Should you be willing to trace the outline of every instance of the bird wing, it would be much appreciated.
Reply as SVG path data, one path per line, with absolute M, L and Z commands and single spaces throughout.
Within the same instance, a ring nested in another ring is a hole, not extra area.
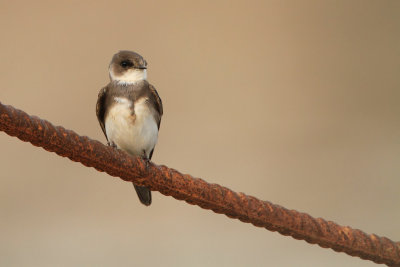
M 96 113 L 98 120 L 103 132 L 107 138 L 106 132 L 105 129 L 105 111 L 106 113 L 105 107 L 106 95 L 108 88 L 108 86 L 106 86 L 99 91 L 98 98 L 96 106 Z
M 161 118 L 163 114 L 163 108 L 162 101 L 153 85 L 149 84 L 150 93 L 151 97 L 150 96 L 149 100 L 157 112 L 157 114 L 155 114 L 155 118 L 158 126 L 158 130 L 160 128 Z

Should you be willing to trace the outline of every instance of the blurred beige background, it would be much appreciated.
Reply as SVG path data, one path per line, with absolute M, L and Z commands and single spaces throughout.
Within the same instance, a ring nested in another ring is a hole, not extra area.
M 400 1 L 200 1 L 66 1 L 2 1 L 0 7 L 1 48 L 0 53 L 0 101 L 106 143 L 94 114 L 98 90 L 108 82 L 107 68 L 112 55 L 120 49 L 134 50 L 143 55 L 149 63 L 149 81 L 155 85 L 164 103 L 165 113 L 153 161 L 283 206 L 400 241 L 400 104 Z M 153 203 L 149 209 L 140 204 L 132 185 L 18 140 L 0 132 L 0 266 L 375 266 L 369 262 L 233 220 L 154 192 Z

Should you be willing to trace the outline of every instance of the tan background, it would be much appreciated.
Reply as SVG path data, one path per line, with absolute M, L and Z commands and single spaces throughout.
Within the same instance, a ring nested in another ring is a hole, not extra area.
M 105 142 L 94 112 L 98 90 L 108 82 L 107 67 L 112 55 L 120 49 L 134 50 L 143 55 L 149 63 L 149 81 L 155 85 L 164 102 L 165 114 L 162 122 L 159 143 L 155 150 L 154 161 L 281 205 L 400 241 L 400 104 L 400 1 L 199 1 L 193 4 L 186 1 L 64 1 L 4 1 L 0 3 L 0 81 L 0 101 L 14 106 L 87 136 Z M 374 266 L 368 262 L 232 220 L 155 192 L 152 205 L 149 209 L 139 203 L 132 185 L 0 133 L 0 266 Z

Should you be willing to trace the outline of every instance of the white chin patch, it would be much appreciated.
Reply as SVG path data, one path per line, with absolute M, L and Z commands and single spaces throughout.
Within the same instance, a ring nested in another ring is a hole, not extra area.
M 110 76 L 112 81 L 116 81 L 120 84 L 133 84 L 143 80 L 146 80 L 147 78 L 147 70 L 145 69 L 129 69 L 122 75 L 118 76 L 114 75 L 113 71 L 111 69 L 110 72 Z

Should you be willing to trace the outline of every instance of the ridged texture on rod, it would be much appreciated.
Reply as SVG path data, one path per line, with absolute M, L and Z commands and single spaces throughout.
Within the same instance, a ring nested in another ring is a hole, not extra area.
M 316 219 L 307 214 L 288 209 L 241 193 L 237 193 L 225 187 L 215 184 L 210 184 L 201 179 L 182 174 L 173 169 L 151 163 L 147 166 L 140 158 L 132 157 L 122 151 L 117 150 L 84 136 L 80 136 L 74 132 L 59 126 L 54 126 L 49 122 L 27 114 L 10 106 L 6 106 L 0 103 L 0 130 L 18 138 L 75 161 L 80 162 L 85 165 L 121 178 L 126 181 L 132 181 L 137 184 L 147 186 L 164 194 L 213 211 L 270 230 L 315 244 L 364 259 L 393 266 L 400 266 L 400 243 L 373 234 L 369 235 L 359 230 L 341 226 L 333 222 L 324 220 L 320 218 Z

